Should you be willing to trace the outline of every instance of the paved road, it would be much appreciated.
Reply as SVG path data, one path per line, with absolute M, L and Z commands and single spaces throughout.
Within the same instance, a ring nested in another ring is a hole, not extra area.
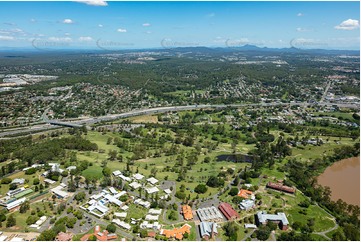
M 331 81 L 330 80 L 327 84 L 327 85 L 324 92 L 320 101 L 322 103 L 327 95 L 329 89 L 331 85 Z
M 145 109 L 139 109 L 119 114 L 111 114 L 103 116 L 83 119 L 78 121 L 68 122 L 70 124 L 91 125 L 103 121 L 110 121 L 122 118 L 126 118 L 128 117 L 146 115 L 158 113 L 162 113 L 172 111 L 179 111 L 199 109 L 210 108 L 215 108 L 238 107 L 246 107 L 261 106 L 265 107 L 272 106 L 303 106 L 314 105 L 314 103 L 298 103 L 294 102 L 286 103 L 270 102 L 272 103 L 258 103 L 240 104 L 218 105 L 213 105 L 203 104 L 197 105 L 179 106 L 161 107 Z M 6 137 L 4 136 L 19 134 L 29 132 L 38 132 L 51 129 L 58 128 L 54 125 L 45 124 L 43 125 L 39 125 L 26 127 L 22 129 L 2 132 L 0 133 L 0 137 Z M 332 103 L 326 103 L 322 102 L 317 105 L 326 106 L 330 106 L 335 105 L 339 107 L 346 107 L 348 108 L 359 109 L 359 104 Z M 58 121 L 62 120 L 55 120 Z

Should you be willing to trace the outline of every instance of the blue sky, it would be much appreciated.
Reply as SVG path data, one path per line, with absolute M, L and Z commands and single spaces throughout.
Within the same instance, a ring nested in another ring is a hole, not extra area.
M 90 1 L 86 3 L 82 2 L 0 2 L 0 47 L 49 48 L 88 48 L 95 49 L 99 48 L 110 49 L 179 47 L 188 46 L 233 47 L 249 44 L 253 44 L 262 47 L 285 47 L 339 49 L 359 49 L 360 43 L 360 30 L 359 26 L 360 14 L 360 2 L 354 2 L 105 2 L 98 0 Z

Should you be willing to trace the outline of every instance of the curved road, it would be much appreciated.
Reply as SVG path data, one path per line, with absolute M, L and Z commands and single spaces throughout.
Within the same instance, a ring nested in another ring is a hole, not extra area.
M 146 115 L 158 113 L 162 113 L 172 111 L 181 111 L 198 109 L 213 108 L 241 107 L 251 107 L 260 106 L 264 107 L 275 106 L 301 106 L 316 105 L 313 103 L 306 103 L 308 102 L 298 103 L 294 102 L 286 103 L 270 102 L 272 103 L 261 103 L 239 104 L 231 104 L 227 105 L 223 104 L 217 105 L 213 105 L 207 104 L 180 106 L 159 107 L 155 108 L 141 109 L 133 110 L 128 112 L 117 114 L 112 114 L 91 118 L 87 118 L 82 120 L 71 122 L 66 122 L 70 125 L 89 125 L 97 123 L 103 121 L 110 121 L 122 118 L 126 118 L 128 117 Z M 41 124 L 43 125 L 30 126 L 22 129 L 10 130 L 5 131 L 0 133 L 0 137 L 2 137 L 24 133 L 38 132 L 56 128 L 59 126 L 48 124 Z M 333 103 L 324 103 L 322 102 L 317 105 L 326 106 L 331 106 L 335 105 L 339 107 L 343 107 L 357 109 L 360 107 L 355 104 Z M 66 123 L 60 120 L 44 120 L 44 122 L 53 122 Z

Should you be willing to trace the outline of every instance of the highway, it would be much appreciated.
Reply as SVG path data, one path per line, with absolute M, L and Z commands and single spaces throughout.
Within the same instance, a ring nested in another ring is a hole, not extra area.
M 70 126 L 89 125 L 104 121 L 105 122 L 128 117 L 145 115 L 168 112 L 173 111 L 180 111 L 200 109 L 216 108 L 237 107 L 235 108 L 244 107 L 256 107 L 263 106 L 261 107 L 280 106 L 302 106 L 315 105 L 315 103 L 306 103 L 308 102 L 298 103 L 294 102 L 286 103 L 270 102 L 272 103 L 261 103 L 239 104 L 232 104 L 226 105 L 222 104 L 218 105 L 214 105 L 204 104 L 196 105 L 178 106 L 160 107 L 144 109 L 139 109 L 128 112 L 117 114 L 111 114 L 103 116 L 88 118 L 72 122 L 65 122 L 61 120 L 44 120 L 44 122 L 50 122 L 47 124 L 25 127 L 23 129 L 9 130 L 0 133 L 0 137 L 13 136 L 18 134 L 34 132 L 39 132 L 59 128 L 56 124 L 63 126 Z M 324 102 L 316 104 L 322 106 L 337 106 L 342 108 L 346 108 L 359 109 L 359 105 L 355 104 L 337 103 L 325 103 Z

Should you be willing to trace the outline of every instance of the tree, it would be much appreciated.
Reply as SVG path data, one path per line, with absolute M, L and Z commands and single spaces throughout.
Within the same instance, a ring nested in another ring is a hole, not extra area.
M 269 227 L 267 226 L 261 225 L 255 233 L 256 233 L 256 235 L 257 239 L 262 240 L 264 241 L 268 239 L 271 233 L 271 231 Z
M 91 235 L 88 239 L 88 241 L 97 241 L 97 237 L 95 235 Z
M 140 232 L 140 237 L 143 238 L 147 237 L 148 235 L 148 234 L 147 230 L 143 229 L 141 229 Z
M 110 177 L 111 173 L 111 172 L 110 168 L 106 167 L 104 167 L 102 171 L 102 172 L 105 178 L 106 177 Z
M 73 218 L 65 217 L 67 218 L 66 223 L 66 227 L 70 228 L 74 228 L 75 223 L 77 222 L 77 218 L 75 217 L 71 217 Z
M 168 214 L 168 219 L 172 221 L 176 221 L 178 219 L 177 212 L 173 210 L 172 209 L 169 215 Z
M 76 194 L 74 198 L 75 198 L 75 200 L 79 201 L 83 201 L 84 200 L 86 196 L 85 192 L 80 192 Z
M 217 188 L 215 187 L 220 187 L 224 185 L 224 180 L 221 178 L 213 176 L 211 176 L 208 180 L 206 184 L 208 185 L 206 186 Z
M 40 182 L 39 178 L 34 178 L 33 183 L 33 185 L 38 185 Z
M 21 205 L 19 211 L 20 209 L 20 213 L 26 213 L 26 211 L 30 209 L 30 205 L 29 201 L 27 201 L 22 204 Z
M 7 227 L 12 227 L 16 225 L 16 219 L 15 219 L 13 214 L 11 214 L 7 219 L 6 227 L 9 228 Z
M 211 158 L 207 156 L 207 157 L 204 158 L 204 163 L 210 163 L 211 159 Z
M 30 215 L 26 220 L 26 224 L 29 225 L 34 224 L 36 221 L 37 223 L 38 217 L 36 216 Z
M 231 196 L 234 196 L 238 194 L 239 190 L 238 192 L 238 188 L 231 188 L 229 192 L 230 197 Z
M 7 177 L 3 178 L 2 177 L 1 184 L 8 184 L 12 182 L 12 179 Z
M 55 238 L 57 234 L 56 234 L 54 230 L 50 229 L 46 230 L 45 230 L 37 237 L 37 241 L 54 241 Z
M 341 231 L 337 230 L 332 236 L 332 240 L 335 241 L 345 241 L 345 237 L 343 233 Z
M 270 231 L 276 230 L 278 227 L 279 226 L 275 223 L 269 222 L 269 224 L 268 222 L 266 226 L 270 229 Z
M 182 200 L 186 198 L 186 194 L 184 192 L 178 191 L 177 191 L 175 195 L 176 197 Z
M 13 190 L 17 189 L 17 184 L 13 183 L 12 182 L 9 186 L 9 190 Z
M 194 191 L 199 194 L 203 194 L 207 192 L 208 189 L 206 185 L 204 184 L 199 184 L 195 187 Z
M 32 168 L 27 169 L 25 172 L 26 175 L 31 175 L 36 173 L 36 169 L 32 167 Z
M 225 235 L 229 237 L 229 240 L 237 241 L 237 233 L 239 229 L 239 228 L 236 224 L 235 222 L 228 222 L 224 224 L 223 228 L 225 232 Z
M 116 229 L 116 226 L 112 223 L 110 224 L 108 224 L 106 228 L 106 230 L 110 233 L 115 233 Z
M 292 228 L 295 230 L 299 230 L 302 226 L 302 223 L 298 221 L 296 221 L 292 224 Z
M 62 177 L 67 177 L 69 173 L 67 172 L 69 171 L 64 170 L 61 174 Z
M 112 161 L 116 159 L 117 157 L 117 151 L 115 150 L 111 150 L 108 152 L 109 158 L 109 160 L 113 160 Z

